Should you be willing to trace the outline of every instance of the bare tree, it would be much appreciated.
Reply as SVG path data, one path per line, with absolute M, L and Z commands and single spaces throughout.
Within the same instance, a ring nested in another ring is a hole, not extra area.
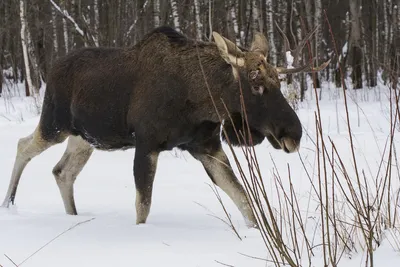
M 69 37 L 67 21 L 66 21 L 65 17 L 62 17 L 63 30 L 64 44 L 65 49 L 65 53 L 68 53 L 69 51 Z M 66 2 L 64 0 L 63 2 L 63 6 L 64 12 L 67 12 L 66 6 Z
M 56 54 L 58 54 L 59 49 L 58 46 L 58 42 L 57 25 L 57 20 L 56 11 L 54 7 L 52 7 L 51 10 L 52 19 L 53 37 L 53 45 L 55 53 Z
M 399 69 L 399 47 L 400 23 L 399 0 L 386 1 L 376 0 L 334 0 L 294 0 L 290 1 L 278 0 L 170 0 L 166 1 L 154 0 L 117 0 L 113 1 L 95 0 L 66 0 L 30 1 L 24 0 L 23 5 L 27 12 L 24 26 L 20 21 L 20 0 L 0 0 L 0 66 L 2 70 L 7 69 L 7 76 L 2 77 L 17 82 L 26 82 L 27 88 L 26 62 L 29 66 L 28 72 L 34 87 L 40 80 L 34 71 L 40 69 L 41 79 L 45 79 L 46 70 L 54 59 L 82 46 L 127 46 L 135 44 L 148 32 L 161 25 L 170 25 L 192 38 L 199 40 L 212 40 L 212 30 L 223 33 L 238 45 L 247 46 L 255 31 L 262 31 L 268 38 L 270 47 L 269 52 L 269 63 L 276 65 L 284 64 L 285 56 L 284 44 L 275 24 L 278 24 L 293 44 L 299 42 L 305 33 L 320 25 L 309 51 L 320 61 L 331 57 L 334 50 L 331 34 L 325 19 L 324 8 L 332 28 L 339 54 L 323 73 L 316 81 L 334 81 L 338 87 L 342 86 L 342 73 L 346 79 L 349 72 L 356 88 L 361 88 L 363 76 L 367 84 L 372 87 L 377 86 L 378 77 L 383 73 L 381 77 L 385 82 L 390 82 L 394 85 L 396 73 Z M 301 96 L 306 89 L 303 76 L 294 76 L 301 79 Z M 304 54 L 303 61 L 310 58 L 310 54 Z M 292 82 L 290 74 L 287 78 L 288 83 Z M 13 34 L 17 32 L 25 34 Z
M 99 46 L 99 11 L 98 0 L 94 0 L 93 4 L 94 14 L 94 41 L 96 46 Z
M 20 0 L 20 13 L 21 29 L 20 33 L 21 37 L 21 42 L 22 46 L 24 63 L 26 79 L 26 96 L 30 96 L 36 94 L 39 90 L 39 88 L 35 88 L 34 84 L 32 81 L 32 77 L 30 69 L 29 58 L 28 48 L 28 44 L 30 41 L 28 33 L 27 24 L 26 11 L 26 7 L 25 0 Z
M 237 17 L 237 13 L 236 9 L 237 9 L 236 1 L 234 0 L 230 0 L 229 3 L 230 8 L 229 8 L 231 19 L 232 19 L 233 29 L 235 35 L 236 45 L 240 45 L 240 37 L 238 21 Z
M 201 40 L 202 38 L 202 24 L 200 18 L 200 6 L 199 1 L 201 0 L 194 0 L 195 17 L 196 25 L 196 36 L 197 40 Z
M 180 23 L 179 16 L 178 8 L 176 0 L 170 0 L 172 12 L 173 22 L 174 22 L 174 26 L 177 31 L 181 31 L 180 27 Z
M 153 0 L 154 19 L 154 27 L 159 27 L 160 25 L 160 0 Z
M 267 29 L 267 33 L 270 45 L 270 52 L 271 60 L 272 64 L 276 65 L 277 63 L 277 52 L 275 43 L 274 32 L 274 20 L 273 13 L 274 15 L 273 9 L 272 0 L 266 0 L 266 11 L 267 23 L 266 27 Z
M 350 38 L 350 43 L 349 48 L 350 46 L 349 57 L 350 62 L 349 64 L 352 68 L 352 73 L 351 75 L 353 83 L 353 88 L 358 89 L 362 88 L 362 60 L 363 54 L 361 46 L 362 45 L 361 41 L 360 10 L 360 0 L 351 0 L 350 3 L 351 27 Z

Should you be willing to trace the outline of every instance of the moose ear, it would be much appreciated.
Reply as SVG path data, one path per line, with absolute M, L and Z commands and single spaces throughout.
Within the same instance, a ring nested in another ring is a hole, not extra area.
M 258 52 L 265 56 L 266 57 L 268 56 L 269 48 L 268 42 L 266 38 L 262 33 L 258 32 L 257 31 L 254 35 L 250 50 L 251 51 Z
M 227 63 L 237 67 L 243 67 L 245 62 L 244 59 L 244 54 L 234 43 L 218 34 L 217 32 L 213 32 L 213 36 L 221 56 Z

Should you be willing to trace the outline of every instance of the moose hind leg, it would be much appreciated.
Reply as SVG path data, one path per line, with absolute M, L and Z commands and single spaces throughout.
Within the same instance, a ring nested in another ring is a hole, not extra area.
M 19 140 L 17 149 L 17 153 L 9 185 L 8 190 L 3 203 L 2 206 L 8 208 L 10 204 L 14 204 L 17 190 L 21 175 L 22 175 L 23 171 L 29 162 L 36 156 L 40 154 L 47 149 L 52 146 L 65 140 L 65 137 L 60 134 L 53 140 L 49 141 L 44 139 L 40 130 L 39 126 L 32 134 L 26 137 Z
M 232 169 L 228 159 L 225 153 L 222 149 L 220 142 L 217 148 L 215 144 L 207 148 L 198 148 L 194 151 L 189 149 L 189 151 L 195 158 L 201 162 L 211 180 L 229 196 L 235 204 L 241 213 L 249 227 L 257 227 L 257 221 L 251 208 L 246 192 L 235 175 Z
M 68 142 L 66 150 L 63 155 L 60 161 L 56 165 L 53 169 L 53 173 L 55 177 L 62 198 L 66 213 L 72 215 L 77 215 L 77 213 L 74 198 L 73 185 L 78 175 L 86 164 L 92 154 L 94 149 L 84 140 L 79 136 L 70 136 Z

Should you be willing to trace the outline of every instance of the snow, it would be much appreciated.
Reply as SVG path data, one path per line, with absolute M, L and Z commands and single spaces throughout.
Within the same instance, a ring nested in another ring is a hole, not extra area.
M 292 55 L 291 56 L 291 51 L 286 51 L 286 55 L 287 67 L 288 69 L 293 68 L 293 63 L 294 59 Z
M 247 228 L 241 215 L 229 198 L 219 189 L 222 199 L 242 240 L 238 239 L 233 232 L 220 218 L 226 220 L 224 212 L 210 187 L 211 183 L 200 163 L 184 152 L 176 150 L 162 153 L 159 159 L 154 188 L 152 209 L 146 225 L 135 225 L 135 210 L 134 205 L 135 193 L 132 172 L 134 150 L 109 152 L 95 151 L 75 183 L 75 198 L 79 216 L 66 216 L 59 192 L 51 171 L 67 147 L 65 142 L 49 149 L 31 161 L 23 173 L 16 197 L 16 205 L 8 209 L 0 208 L 0 267 L 15 266 L 7 257 L 18 264 L 24 262 L 22 266 L 169 266 L 243 266 L 275 266 L 270 263 L 255 258 L 270 259 L 258 230 Z M 315 237 L 312 245 L 318 246 L 320 237 L 319 224 L 310 218 L 318 215 L 318 202 L 312 194 L 311 184 L 299 160 L 300 155 L 309 167 L 308 171 L 314 172 L 315 158 L 315 102 L 311 99 L 299 105 L 298 113 L 305 130 L 299 154 L 288 154 L 273 149 L 267 140 L 255 148 L 265 184 L 270 186 L 268 190 L 273 204 L 277 205 L 275 182 L 273 174 L 277 169 L 283 178 L 283 185 L 288 190 L 287 163 L 292 171 L 292 182 L 306 219 L 308 232 Z M 379 160 L 389 132 L 389 105 L 386 99 L 387 88 L 369 89 L 355 93 L 349 89 L 349 107 L 354 139 L 360 166 L 373 174 L 377 173 Z M 15 96 L 0 99 L 0 202 L 6 193 L 15 156 L 18 139 L 28 135 L 34 130 L 39 118 L 33 105 L 34 100 Z M 334 140 L 346 163 L 351 165 L 351 154 L 347 152 L 348 138 L 343 105 L 343 96 L 325 84 L 320 104 L 324 134 Z M 400 266 L 399 232 L 395 228 L 386 230 L 382 243 L 374 255 L 377 266 Z M 340 262 L 340 267 L 365 265 L 365 252 L 359 251 L 345 254 Z M 314 266 L 322 266 L 321 251 L 317 249 L 312 259 Z M 398 179 L 392 179 L 393 192 L 397 190 L 399 185 Z M 228 146 L 223 147 L 234 165 Z M 244 157 L 237 148 L 240 160 L 244 163 Z M 304 253 L 305 266 L 308 266 L 306 254 Z M 400 143 L 395 138 L 396 146 Z

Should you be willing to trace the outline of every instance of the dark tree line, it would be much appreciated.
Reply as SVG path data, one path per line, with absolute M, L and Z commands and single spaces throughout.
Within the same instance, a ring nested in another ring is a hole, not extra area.
M 269 59 L 273 64 L 286 65 L 285 56 L 286 46 L 277 26 L 287 35 L 292 49 L 315 25 L 320 25 L 310 43 L 306 45 L 299 57 L 301 63 L 315 56 L 317 65 L 331 57 L 332 61 L 328 68 L 316 77 L 317 86 L 323 81 L 331 81 L 341 86 L 342 75 L 350 78 L 355 89 L 365 86 L 373 87 L 377 85 L 377 77 L 381 76 L 385 82 L 395 88 L 398 82 L 400 59 L 400 0 L 219 0 L 0 0 L 0 66 L 4 71 L 0 78 L 1 84 L 4 79 L 14 82 L 25 82 L 27 95 L 34 94 L 46 79 L 46 75 L 54 60 L 74 49 L 85 46 L 110 46 L 117 47 L 133 45 L 154 28 L 161 25 L 170 25 L 187 35 L 198 40 L 210 40 L 212 31 L 218 31 L 239 45 L 246 46 L 251 42 L 254 31 L 262 31 L 271 42 Z M 300 83 L 300 93 L 302 98 L 306 89 L 305 74 L 300 74 L 295 77 Z

